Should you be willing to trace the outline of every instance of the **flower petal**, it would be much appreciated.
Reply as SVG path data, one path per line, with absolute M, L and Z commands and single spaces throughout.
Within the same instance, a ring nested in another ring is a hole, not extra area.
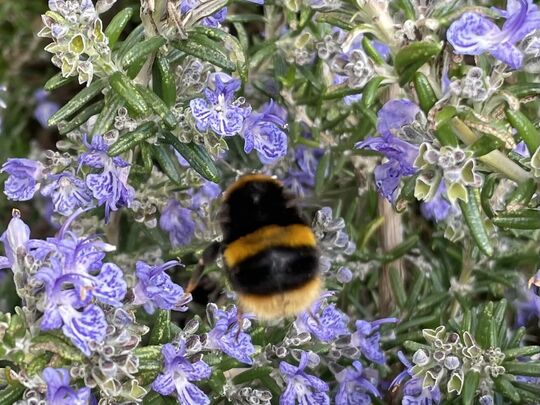
M 94 290 L 93 295 L 105 303 L 117 307 L 122 305 L 120 301 L 124 298 L 127 290 L 127 286 L 123 276 L 122 270 L 116 265 L 112 263 L 107 263 L 102 266 L 100 273 L 96 277 L 98 284 Z
M 469 55 L 479 55 L 497 46 L 502 37 L 501 30 L 491 21 L 487 18 L 479 14 L 468 12 L 462 15 L 458 20 L 452 23 L 447 32 L 447 39 L 454 48 L 455 53 Z

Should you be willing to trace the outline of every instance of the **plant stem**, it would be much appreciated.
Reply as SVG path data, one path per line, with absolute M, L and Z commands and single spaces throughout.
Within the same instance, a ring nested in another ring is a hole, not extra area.
M 503 174 L 512 180 L 518 183 L 521 183 L 531 178 L 531 174 L 523 169 L 504 154 L 497 150 L 496 150 L 477 158 L 481 161 L 495 171 Z M 466 144 L 470 145 L 480 138 L 462 121 L 458 118 L 453 118 L 451 121 L 451 126 L 456 135 Z

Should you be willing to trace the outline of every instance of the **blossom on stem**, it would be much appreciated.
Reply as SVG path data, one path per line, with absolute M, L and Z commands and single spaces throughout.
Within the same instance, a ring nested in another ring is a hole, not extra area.
M 34 111 L 34 117 L 39 123 L 43 128 L 48 128 L 48 120 L 55 112 L 59 110 L 59 106 L 58 103 L 48 100 L 48 92 L 42 89 L 38 89 L 34 94 L 34 97 L 37 103 L 36 107 Z
M 41 194 L 48 197 L 51 197 L 53 205 L 54 211 L 62 215 L 67 216 L 71 215 L 78 208 L 89 208 L 92 204 L 92 193 L 84 181 L 78 178 L 70 172 L 65 172 L 48 177 L 49 182 L 41 190 Z
M 235 97 L 236 92 L 240 89 L 240 80 L 234 78 L 224 73 L 219 72 L 209 75 L 209 84 L 211 85 L 204 90 L 204 98 L 198 98 L 190 101 L 190 105 L 193 116 L 200 131 L 205 131 L 209 128 L 219 135 L 224 136 L 233 136 L 241 131 L 244 121 L 249 115 L 251 111 L 251 107 L 241 107 Z
M 176 390 L 176 395 L 178 400 L 181 405 L 206 405 L 210 403 L 208 396 L 192 382 L 208 379 L 211 374 L 211 369 L 205 362 L 201 360 L 193 362 L 186 358 L 186 346 L 185 341 L 181 338 L 178 348 L 169 343 L 165 344 L 162 348 L 161 352 L 163 356 L 163 370 L 154 381 L 152 385 L 153 390 L 163 395 L 172 395 Z
M 422 214 L 426 219 L 431 220 L 438 222 L 444 221 L 448 216 L 452 214 L 457 213 L 457 209 L 447 200 L 446 191 L 446 187 L 444 182 L 440 182 L 438 189 L 434 196 L 428 201 L 422 202 L 420 206 L 420 210 Z
M 253 112 L 244 122 L 242 133 L 244 140 L 244 152 L 249 153 L 255 149 L 260 160 L 263 164 L 270 164 L 284 157 L 287 152 L 287 135 L 283 129 L 286 123 L 287 117 L 286 109 L 271 101 L 263 105 L 261 112 Z
M 309 312 L 304 312 L 299 315 L 294 323 L 294 325 L 298 333 L 307 332 L 313 335 L 319 340 L 323 342 L 330 342 L 343 335 L 350 333 L 347 326 L 349 319 L 343 312 L 336 308 L 335 304 L 327 304 L 323 305 L 323 298 L 313 305 Z
M 381 395 L 377 388 L 364 376 L 364 370 L 362 364 L 358 361 L 353 361 L 352 367 L 347 367 L 336 375 L 336 379 L 339 384 L 338 391 L 335 398 L 336 404 L 351 405 L 370 405 L 372 402 L 371 396 L 380 397 Z
M 231 306 L 228 310 L 224 311 L 220 309 L 214 304 L 209 304 L 207 310 L 209 318 L 213 320 L 213 328 L 208 334 L 207 348 L 220 350 L 229 356 L 247 364 L 252 364 L 253 361 L 251 357 L 255 352 L 250 335 L 244 332 L 246 325 L 239 316 L 237 306 Z M 239 326 L 239 320 L 243 324 Z
M 530 0 L 508 0 L 506 10 L 494 9 L 506 20 L 501 29 L 489 19 L 481 14 L 470 12 L 465 13 L 456 21 L 452 23 L 447 32 L 447 39 L 454 48 L 455 53 L 469 55 L 480 55 L 487 52 L 513 69 L 519 69 L 523 63 L 523 53 L 516 47 L 516 43 L 522 40 L 530 33 L 540 28 L 540 9 Z
M 438 404 L 440 401 L 440 390 L 437 386 L 424 388 L 422 385 L 422 378 L 415 377 L 412 370 L 413 366 L 401 351 L 398 351 L 398 359 L 405 365 L 406 369 L 399 374 L 392 382 L 390 386 L 393 387 L 403 383 L 403 381 L 408 380 L 404 386 L 402 404 L 407 405 L 423 404 L 426 405 Z
M 43 166 L 40 162 L 29 159 L 21 158 L 9 158 L 2 166 L 0 173 L 7 173 L 9 176 L 4 185 L 4 193 L 10 200 L 19 201 L 24 201 L 29 200 L 33 197 L 35 193 L 40 187 L 40 182 L 43 178 Z
M 398 322 L 396 318 L 384 318 L 370 322 L 362 320 L 356 321 L 356 331 L 351 336 L 351 346 L 358 348 L 368 360 L 378 364 L 384 364 L 385 360 L 384 353 L 380 345 L 380 334 L 379 329 L 382 324 Z
M 48 367 L 43 370 L 42 376 L 47 386 L 46 399 L 48 403 L 58 405 L 89 405 L 91 398 L 91 393 L 90 388 L 86 387 L 75 390 L 69 385 L 70 379 L 68 370 L 61 368 L 56 369 Z
M 201 21 L 201 25 L 209 27 L 217 28 L 221 26 L 227 15 L 227 7 L 223 7 L 217 11 L 213 14 L 203 18 Z M 201 0 L 182 0 L 179 7 L 182 14 L 186 14 L 191 11 L 196 9 L 202 4 Z
M 374 173 L 375 181 L 378 192 L 391 202 L 395 201 L 401 177 L 415 174 L 416 170 L 413 165 L 418 153 L 418 147 L 400 139 L 396 135 L 401 128 L 415 121 L 416 117 L 420 113 L 420 108 L 408 99 L 395 99 L 387 102 L 378 112 L 377 129 L 381 137 L 371 137 L 355 145 L 356 148 L 364 148 L 382 153 L 387 158 L 386 162 L 376 167 Z
M 86 175 L 86 184 L 100 205 L 105 205 L 106 220 L 108 218 L 111 210 L 115 211 L 124 206 L 130 206 L 135 196 L 135 190 L 127 183 L 130 167 L 129 163 L 118 157 L 111 158 L 107 153 L 109 146 L 102 136 L 94 135 L 90 144 L 85 138 L 84 143 L 87 148 L 87 152 L 83 153 L 79 158 L 79 166 L 84 165 L 96 169 L 102 169 L 101 173 L 94 173 Z
M 160 265 L 151 266 L 142 261 L 136 262 L 136 273 L 138 281 L 134 289 L 135 298 L 134 303 L 143 306 L 147 313 L 152 314 L 157 308 L 162 309 L 180 311 L 184 312 L 188 309 L 186 306 L 191 300 L 191 294 L 184 294 L 182 287 L 174 283 L 165 271 L 180 264 L 177 260 L 173 260 Z
M 302 352 L 300 361 L 298 366 L 294 366 L 284 361 L 280 362 L 279 369 L 287 385 L 285 390 L 280 397 L 279 405 L 309 404 L 330 405 L 328 393 L 329 389 L 328 384 L 317 377 L 308 374 L 304 371 L 308 363 L 308 353 Z
M 20 214 L 18 210 L 14 210 L 12 214 L 12 218 L 9 223 L 7 228 L 0 238 L 0 242 L 4 245 L 4 249 L 6 256 L 0 256 L 0 269 L 11 268 L 14 273 L 20 270 L 19 267 L 17 257 L 17 253 L 19 249 L 25 249 L 26 245 L 30 238 L 30 229 L 20 218 Z
M 310 193 L 315 185 L 315 178 L 319 162 L 325 152 L 319 148 L 309 148 L 300 144 L 294 151 L 294 157 L 297 168 L 291 168 L 287 173 L 287 177 L 283 180 L 284 186 L 294 194 L 302 197 Z
M 191 210 L 183 207 L 181 205 L 178 201 L 171 199 L 162 211 L 159 223 L 160 227 L 169 234 L 169 239 L 172 246 L 177 247 L 186 245 L 190 243 L 195 233 L 195 223 L 193 219 Z

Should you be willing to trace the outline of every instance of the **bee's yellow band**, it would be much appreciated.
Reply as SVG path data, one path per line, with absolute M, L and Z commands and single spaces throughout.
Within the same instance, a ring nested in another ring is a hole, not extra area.
M 224 252 L 224 257 L 226 265 L 230 268 L 259 253 L 271 247 L 316 247 L 316 239 L 311 228 L 305 225 L 296 224 L 286 226 L 272 225 L 263 227 L 255 231 L 236 240 L 227 246 Z
M 252 313 L 262 320 L 270 320 L 295 316 L 301 312 L 307 310 L 320 295 L 322 286 L 321 276 L 317 276 L 298 288 L 292 290 L 266 295 L 262 295 L 239 293 L 238 296 L 239 304 L 242 310 L 247 313 Z

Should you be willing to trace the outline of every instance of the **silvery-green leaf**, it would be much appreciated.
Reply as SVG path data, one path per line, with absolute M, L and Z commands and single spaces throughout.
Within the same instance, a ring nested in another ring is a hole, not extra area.
M 460 200 L 467 202 L 468 201 L 468 197 L 466 187 L 459 183 L 452 183 L 449 187 L 447 184 L 447 193 L 449 198 L 452 203 L 459 199 Z
M 436 373 L 432 370 L 427 371 L 424 377 L 423 381 L 423 385 L 422 385 L 424 389 L 428 388 L 432 388 L 438 386 L 444 375 L 444 371 L 442 369 L 437 373 Z
M 471 159 L 471 160 L 466 161 L 462 168 L 460 173 L 461 177 L 461 178 L 465 184 L 474 184 L 475 180 L 475 175 L 474 171 L 475 167 L 475 161 Z
M 74 36 L 71 40 L 69 44 L 69 51 L 73 53 L 74 54 L 79 55 L 83 53 L 85 49 L 86 45 L 85 44 L 85 39 L 81 34 Z
M 432 147 L 427 143 L 422 143 L 419 148 L 418 154 L 413 164 L 414 167 L 417 168 L 421 169 L 427 166 L 428 162 L 424 159 L 424 154 Z
M 533 169 L 533 173 L 535 177 L 540 177 L 540 148 L 536 150 L 536 151 L 531 158 L 530 163 L 530 165 Z
M 447 389 L 448 393 L 456 392 L 458 396 L 460 394 L 463 387 L 463 375 L 462 371 L 453 372 L 447 384 Z
M 414 193 L 415 198 L 422 201 L 426 200 L 429 194 L 432 187 L 432 185 L 428 183 L 425 179 L 420 176 L 416 177 Z

